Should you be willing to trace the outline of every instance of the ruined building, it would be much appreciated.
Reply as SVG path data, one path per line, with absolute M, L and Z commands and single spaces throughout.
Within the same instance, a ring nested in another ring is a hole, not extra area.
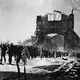
M 36 40 L 34 44 L 38 45 L 41 44 L 46 43 L 43 45 L 47 45 L 48 47 L 48 43 L 47 42 L 44 41 L 46 41 L 46 37 L 47 35 L 53 33 L 51 34 L 55 34 L 56 32 L 57 36 L 61 36 L 59 35 L 63 36 L 62 39 L 62 44 L 60 41 L 60 45 L 61 43 L 65 49 L 68 48 L 72 48 L 80 46 L 79 45 L 79 36 L 75 33 L 74 28 L 74 15 L 72 10 L 71 14 L 67 15 L 59 11 L 55 10 L 54 9 L 53 13 L 49 13 L 44 16 L 37 16 L 36 25 Z M 53 38 L 56 38 L 55 43 L 58 44 L 59 43 L 59 39 L 58 42 L 56 36 L 53 36 Z M 58 46 L 57 50 L 59 47 L 62 47 L 58 45 L 57 48 Z M 55 47 L 53 44 L 53 49 Z M 51 45 L 53 42 L 55 41 L 51 42 Z M 48 42 L 51 40 L 49 38 L 49 41 Z

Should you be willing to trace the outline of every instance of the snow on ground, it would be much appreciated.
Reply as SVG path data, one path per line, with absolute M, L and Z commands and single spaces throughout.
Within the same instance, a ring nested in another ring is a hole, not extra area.
M 51 58 L 41 58 L 43 59 L 39 58 L 32 58 L 34 59 L 29 59 L 27 60 L 26 69 L 26 73 L 34 73 L 47 72 L 51 72 L 51 71 L 38 68 L 34 68 L 40 66 L 45 66 L 56 65 L 60 65 L 64 63 L 69 61 L 69 63 L 72 59 L 73 61 L 76 59 L 72 58 L 67 59 L 69 60 L 64 60 L 60 58 L 55 58 L 57 59 Z M 0 65 L 0 71 L 4 71 L 13 72 L 17 72 L 17 68 L 14 60 L 12 64 L 13 65 L 6 64 L 6 63 L 2 65 Z M 19 65 L 20 65 L 20 71 L 23 72 L 24 70 L 23 64 L 21 61 Z

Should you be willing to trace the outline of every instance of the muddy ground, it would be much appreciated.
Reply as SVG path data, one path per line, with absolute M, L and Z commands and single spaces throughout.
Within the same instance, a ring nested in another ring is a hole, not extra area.
M 42 60 L 38 58 L 35 59 L 27 61 L 26 70 L 26 76 L 25 76 L 24 72 L 24 68 L 23 68 L 22 64 L 20 64 L 20 68 L 21 72 L 19 77 L 18 75 L 16 65 L 17 64 L 8 65 L 10 64 L 0 64 L 0 80 L 19 80 L 20 77 L 20 80 L 25 80 L 26 77 L 26 79 L 27 80 L 80 80 L 80 63 L 74 65 L 72 69 L 71 69 L 67 72 L 63 71 L 65 70 L 69 67 L 68 66 L 66 66 L 58 71 L 56 72 L 53 71 L 58 68 L 65 63 L 72 61 L 75 61 L 75 59 L 71 59 L 71 57 L 69 60 L 55 59 L 56 60 L 52 59 L 54 58 L 48 59 L 43 58 Z M 70 67 L 71 64 L 73 63 L 69 64 Z

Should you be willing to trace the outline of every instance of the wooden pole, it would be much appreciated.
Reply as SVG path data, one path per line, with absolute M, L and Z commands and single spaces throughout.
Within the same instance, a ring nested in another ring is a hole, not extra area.
M 16 63 L 18 71 L 18 80 L 20 80 L 20 70 L 18 62 L 18 58 L 16 61 Z
M 24 80 L 26 80 L 26 69 L 24 64 Z

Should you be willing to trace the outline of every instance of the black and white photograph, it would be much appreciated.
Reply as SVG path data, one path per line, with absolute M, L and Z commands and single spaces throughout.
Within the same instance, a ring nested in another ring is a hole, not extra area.
M 80 0 L 0 0 L 0 80 L 80 80 Z

